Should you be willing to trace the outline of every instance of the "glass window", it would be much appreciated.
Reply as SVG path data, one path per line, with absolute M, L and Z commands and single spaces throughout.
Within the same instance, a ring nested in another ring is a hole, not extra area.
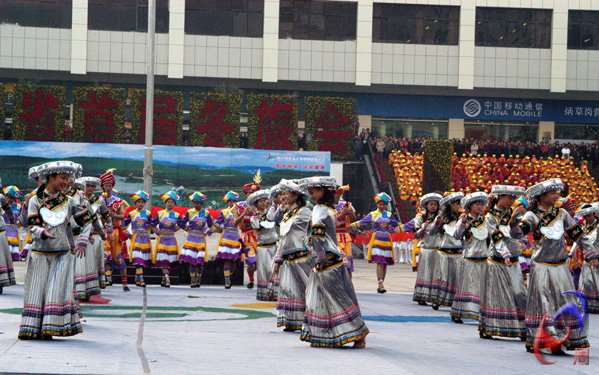
M 552 10 L 540 9 L 506 8 L 476 7 L 475 45 L 479 46 L 524 48 L 550 48 L 551 40 L 551 24 Z
M 479 121 L 468 121 L 464 123 L 465 135 L 466 138 L 472 138 L 478 140 L 507 141 L 524 141 L 537 142 L 538 129 L 539 127 L 537 122 L 513 122 L 507 123 L 503 122 L 485 121 L 481 120 Z
M 280 14 L 279 37 L 283 39 L 326 40 L 337 41 L 356 40 L 357 15 L 357 3 L 353 2 L 325 1 L 307 0 L 303 1 L 287 0 L 281 0 L 280 5 Z
M 186 0 L 185 21 L 185 33 L 192 35 L 207 35 L 224 36 L 247 37 L 262 37 L 263 33 L 264 0 Z
M 459 6 L 429 6 L 415 5 L 374 3 L 373 16 L 373 42 L 425 44 L 438 45 L 458 45 L 459 21 Z
M 0 3 L 0 24 L 13 24 L 21 26 L 30 27 L 59 28 L 72 28 L 72 0 L 2 0 Z
M 554 138 L 564 140 L 592 140 L 596 141 L 599 140 L 599 125 L 595 124 L 591 125 L 583 124 L 555 123 L 555 133 Z
M 91 30 L 148 32 L 148 0 L 89 0 L 88 17 L 88 28 Z M 168 33 L 169 27 L 169 21 L 168 0 L 156 0 L 156 33 Z
M 599 50 L 599 11 L 579 11 L 569 10 L 568 35 L 568 49 Z
M 447 134 L 448 124 L 447 120 L 433 120 L 411 119 L 373 118 L 372 121 L 372 130 L 378 138 L 386 136 L 392 137 L 403 138 L 422 137 L 438 139 L 447 139 Z

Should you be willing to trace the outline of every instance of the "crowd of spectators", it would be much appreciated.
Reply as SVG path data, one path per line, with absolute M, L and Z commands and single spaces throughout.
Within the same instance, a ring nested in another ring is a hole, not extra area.
M 548 158 L 563 157 L 567 160 L 571 159 L 578 166 L 582 160 L 587 160 L 589 169 L 599 165 L 599 142 L 574 144 L 573 143 L 545 142 L 502 141 L 490 140 L 477 140 L 470 138 L 449 140 L 454 144 L 454 151 L 459 157 L 473 155 L 484 155 L 500 157 L 527 157 Z M 388 158 L 392 151 L 408 152 L 412 154 L 422 153 L 424 144 L 428 138 L 423 137 L 401 138 L 385 136 L 379 137 L 368 128 L 363 128 L 355 138 L 354 149 L 358 162 L 368 150 L 368 144 L 381 159 Z

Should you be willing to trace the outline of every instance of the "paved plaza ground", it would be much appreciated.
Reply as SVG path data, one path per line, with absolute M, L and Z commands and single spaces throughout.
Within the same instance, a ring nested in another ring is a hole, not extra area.
M 471 321 L 461 325 L 451 323 L 447 307 L 434 312 L 430 307 L 419 306 L 410 300 L 415 275 L 407 264 L 390 267 L 386 285 L 390 292 L 384 295 L 377 294 L 374 267 L 359 259 L 354 279 L 363 315 L 370 330 L 366 348 L 361 350 L 314 348 L 299 340 L 299 333 L 287 333 L 276 327 L 275 304 L 255 301 L 255 290 L 238 287 L 228 290 L 215 286 L 203 286 L 199 289 L 177 286 L 167 289 L 152 285 L 146 289 L 146 320 L 141 319 L 144 303 L 143 289 L 133 286 L 130 294 L 123 293 L 119 284 L 102 291 L 102 297 L 110 301 L 106 304 L 83 305 L 83 334 L 49 341 L 18 341 L 17 336 L 23 299 L 23 262 L 16 263 L 19 285 L 6 288 L 0 298 L 0 374 L 26 373 L 55 374 L 369 374 L 534 374 L 597 373 L 599 358 L 599 316 L 590 317 L 590 366 L 573 365 L 574 355 L 547 357 L 558 362 L 548 366 L 541 365 L 532 354 L 527 354 L 520 340 L 506 339 L 489 341 L 479 339 L 475 323 Z

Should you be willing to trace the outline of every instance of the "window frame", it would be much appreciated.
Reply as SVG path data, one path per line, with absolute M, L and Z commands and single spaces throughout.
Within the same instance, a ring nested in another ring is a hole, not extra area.
M 292 0 L 281 0 L 279 11 L 279 39 L 311 40 L 334 41 L 355 41 L 357 38 L 357 10 L 358 6 L 357 2 L 308 0 L 297 3 Z
M 223 36 L 238 37 L 263 38 L 264 12 L 264 0 L 219 0 L 218 4 L 215 0 L 186 0 L 185 5 L 185 35 L 200 35 Z M 209 21 L 218 20 L 214 22 L 193 22 L 200 19 L 204 19 Z M 246 25 L 242 28 L 238 27 L 243 24 Z
M 551 49 L 552 24 L 552 9 L 524 8 L 489 7 L 476 7 L 475 34 L 475 46 L 480 47 L 511 48 L 520 48 Z M 497 12 L 494 16 L 493 11 Z

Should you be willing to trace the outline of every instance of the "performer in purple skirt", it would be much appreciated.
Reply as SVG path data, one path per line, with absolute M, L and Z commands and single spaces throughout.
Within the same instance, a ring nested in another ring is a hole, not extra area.
M 243 246 L 243 242 L 240 236 L 238 225 L 234 221 L 236 217 L 233 210 L 234 204 L 241 199 L 241 195 L 230 190 L 223 198 L 229 207 L 222 210 L 214 225 L 215 231 L 222 232 L 217 247 L 217 253 L 215 258 L 223 261 L 223 265 L 225 281 L 225 289 L 231 289 L 231 282 L 230 278 L 231 274 L 234 270 L 233 265 L 242 258 L 241 257 Z
M 136 272 L 135 285 L 141 287 L 146 287 L 143 277 L 143 269 L 152 267 L 152 247 L 150 239 L 150 231 L 151 211 L 144 209 L 146 202 L 150 199 L 150 195 L 142 189 L 130 195 L 135 204 L 136 209 L 130 212 L 125 218 L 121 227 L 131 240 L 130 246 L 132 263 L 136 268 Z
M 195 192 L 188 197 L 192 201 L 194 208 L 187 211 L 182 220 L 188 231 L 188 235 L 178 261 L 188 263 L 190 267 L 191 288 L 199 288 L 201 283 L 201 279 L 203 267 L 207 259 L 206 236 L 212 234 L 211 228 L 213 224 L 213 220 L 208 210 L 204 209 L 203 205 L 208 197 L 200 192 Z
M 160 211 L 153 217 L 151 225 L 157 229 L 158 237 L 156 246 L 156 250 L 153 254 L 153 260 L 156 268 L 161 268 L 163 273 L 163 278 L 161 284 L 162 287 L 170 287 L 170 279 L 169 272 L 170 268 L 178 264 L 179 252 L 179 247 L 175 237 L 175 233 L 179 228 L 184 229 L 185 227 L 179 214 L 173 210 L 180 197 L 173 190 L 162 195 L 161 198 L 164 201 L 166 208 Z

